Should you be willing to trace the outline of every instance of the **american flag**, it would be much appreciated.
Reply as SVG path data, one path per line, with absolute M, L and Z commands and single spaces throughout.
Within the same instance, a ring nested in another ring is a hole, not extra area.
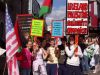
M 8 71 L 8 75 L 19 75 L 18 65 L 16 55 L 15 55 L 19 48 L 17 39 L 13 26 L 10 16 L 8 13 L 8 9 L 6 4 L 6 14 L 5 18 L 6 26 L 6 53 L 7 59 Z

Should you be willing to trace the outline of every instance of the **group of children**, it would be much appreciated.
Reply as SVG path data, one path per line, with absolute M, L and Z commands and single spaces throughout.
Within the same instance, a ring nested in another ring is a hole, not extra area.
M 93 39 L 92 38 L 92 42 L 89 42 L 87 47 L 85 49 L 83 53 L 82 50 L 80 46 L 75 44 L 75 37 L 71 36 L 70 35 L 68 42 L 65 38 L 61 38 L 61 43 L 62 41 L 61 45 L 56 45 L 55 40 L 54 38 L 51 38 L 48 43 L 48 45 L 50 46 L 46 47 L 47 43 L 44 39 L 41 43 L 38 39 L 38 41 L 34 41 L 33 44 L 31 40 L 29 40 L 25 43 L 26 47 L 22 49 L 21 53 L 20 54 L 21 59 L 20 60 L 19 65 L 21 69 L 21 75 L 30 75 L 31 71 L 33 75 L 83 75 L 83 73 L 80 67 L 80 64 L 82 64 L 82 67 L 83 71 L 89 71 L 89 67 L 88 60 L 89 59 L 93 57 L 96 58 L 95 62 L 97 65 L 99 61 L 98 57 L 99 59 L 99 45 L 97 43 L 97 38 Z M 78 49 L 78 51 L 77 52 L 74 50 Z M 93 46 L 92 50 L 91 48 L 90 50 L 91 46 Z M 96 71 L 96 65 L 95 67 L 95 73 Z

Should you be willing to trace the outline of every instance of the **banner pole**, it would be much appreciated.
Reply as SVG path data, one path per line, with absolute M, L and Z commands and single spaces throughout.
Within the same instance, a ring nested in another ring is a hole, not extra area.
M 7 65 L 5 61 L 4 71 L 3 69 L 3 75 L 4 75 L 6 69 L 6 65 Z
M 78 45 L 79 39 L 79 35 L 77 35 L 79 34 L 75 35 L 75 46 L 77 46 L 75 50 L 75 56 L 78 56 L 76 54 L 78 51 Z

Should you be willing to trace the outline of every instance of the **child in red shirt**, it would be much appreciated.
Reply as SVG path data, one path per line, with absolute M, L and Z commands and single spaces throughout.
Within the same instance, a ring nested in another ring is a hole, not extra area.
M 22 75 L 30 75 L 31 69 L 31 65 L 32 53 L 31 54 L 30 50 L 32 47 L 32 42 L 31 41 L 27 41 L 26 44 L 26 48 L 23 48 L 21 54 L 23 59 L 20 61 L 20 66 L 22 71 Z

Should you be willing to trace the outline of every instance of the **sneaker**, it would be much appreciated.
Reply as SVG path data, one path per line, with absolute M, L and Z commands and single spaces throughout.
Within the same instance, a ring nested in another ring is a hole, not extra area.
M 93 72 L 94 74 L 98 72 L 96 71 L 95 69 Z
M 90 67 L 91 70 L 94 70 L 95 68 L 95 66 Z

